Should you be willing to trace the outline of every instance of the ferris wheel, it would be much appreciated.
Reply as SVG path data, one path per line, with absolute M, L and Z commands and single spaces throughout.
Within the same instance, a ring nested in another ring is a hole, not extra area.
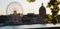
M 21 14 L 20 21 L 22 19 L 23 15 L 23 9 L 20 3 L 16 2 L 13 2 L 9 3 L 6 9 L 6 15 L 10 15 L 15 13 L 20 14 Z M 14 17 L 11 17 L 7 16 L 8 20 L 14 20 L 14 19 L 9 19 Z M 16 18 L 20 18 L 19 17 L 15 17 L 15 19 L 17 20 Z M 13 14 L 13 16 L 14 16 L 14 15 Z M 8 21 L 8 22 L 9 22 L 10 21 Z
M 6 15 L 9 15 L 14 13 L 15 10 L 17 13 L 23 14 L 23 9 L 20 3 L 16 2 L 12 2 L 10 3 L 9 3 L 6 9 Z

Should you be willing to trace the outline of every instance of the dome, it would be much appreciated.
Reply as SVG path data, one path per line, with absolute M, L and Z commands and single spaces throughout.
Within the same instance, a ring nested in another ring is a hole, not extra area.
M 39 9 L 41 11 L 46 10 L 44 6 L 43 7 L 43 2 L 42 5 Z

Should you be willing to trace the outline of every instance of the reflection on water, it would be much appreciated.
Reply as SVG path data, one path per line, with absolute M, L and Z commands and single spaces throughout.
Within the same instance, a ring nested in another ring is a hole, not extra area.
M 0 27 L 0 29 L 14 29 L 16 27 L 10 26 L 6 26 L 4 27 Z
M 0 29 L 16 29 L 27 28 L 40 28 L 51 27 L 60 27 L 60 24 L 52 25 L 54 24 L 35 24 L 31 25 L 24 25 L 12 26 L 8 26 L 0 27 Z

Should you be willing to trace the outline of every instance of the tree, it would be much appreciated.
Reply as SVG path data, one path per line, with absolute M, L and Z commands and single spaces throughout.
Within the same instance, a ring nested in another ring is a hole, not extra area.
M 56 0 L 50 0 L 50 1 L 47 6 L 49 8 L 50 8 L 52 13 L 51 18 L 48 17 L 54 25 L 57 23 L 58 23 L 58 19 L 57 18 L 59 10 L 58 4 L 59 6 L 60 3 L 60 2 L 59 2 Z M 54 8 L 51 8 L 52 7 Z M 49 21 L 49 20 L 48 19 L 48 21 Z
M 29 2 L 35 2 L 37 0 L 26 0 Z

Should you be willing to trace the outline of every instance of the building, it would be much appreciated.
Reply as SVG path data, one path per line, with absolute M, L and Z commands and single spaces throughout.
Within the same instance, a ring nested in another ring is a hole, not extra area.
M 23 24 L 46 24 L 46 23 L 49 23 L 47 21 L 45 21 L 47 17 L 48 18 L 48 15 L 46 14 L 46 8 L 44 7 L 43 2 L 40 8 L 39 8 L 39 14 L 29 13 L 27 15 L 21 15 L 20 13 L 17 13 L 17 11 L 14 11 L 14 13 L 9 15 L 0 16 L 0 20 L 2 20 L 2 21 L 0 21 L 1 22 L 4 21 L 4 22 L 8 22 L 8 23 L 23 23 Z M 59 14 L 57 18 L 58 18 L 58 20 L 60 20 L 60 15 Z M 6 20 L 4 20 L 5 18 Z M 22 17 L 23 16 L 23 17 Z M 2 19 L 3 19 L 3 20 Z M 8 20 L 8 21 L 7 21 Z M 60 21 L 59 22 L 60 22 Z
M 46 15 L 46 9 L 43 4 L 43 2 L 41 6 L 39 9 L 39 15 Z
M 36 24 L 41 24 L 48 23 L 44 20 L 47 18 L 46 10 L 44 6 L 43 7 L 43 2 L 41 6 L 39 9 L 39 14 L 28 13 L 28 15 L 25 15 L 23 19 L 24 21 L 22 22 L 27 22 L 25 21 Z

